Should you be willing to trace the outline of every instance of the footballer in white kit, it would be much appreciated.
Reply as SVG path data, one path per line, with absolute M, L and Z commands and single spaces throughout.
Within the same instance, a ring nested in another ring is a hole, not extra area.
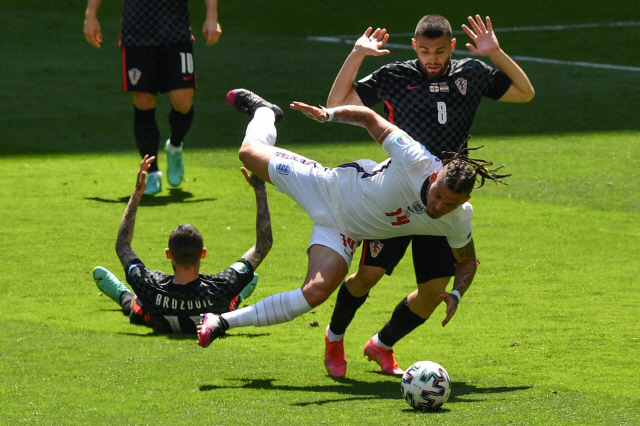
M 473 212 L 468 200 L 478 178 L 496 180 L 502 176 L 485 167 L 488 161 L 468 158 L 462 150 L 445 165 L 407 134 L 370 109 L 362 106 L 349 106 L 332 109 L 318 108 L 299 102 L 291 102 L 290 107 L 319 122 L 333 121 L 364 127 L 391 157 L 379 164 L 370 160 L 361 160 L 326 169 L 312 160 L 275 146 L 277 135 L 275 124 L 282 119 L 283 112 L 278 106 L 245 89 L 234 89 L 227 94 L 227 102 L 238 111 L 248 114 L 251 118 L 238 154 L 245 168 L 291 197 L 308 213 L 314 223 L 308 253 L 307 272 L 302 286 L 294 290 L 273 294 L 254 304 L 232 312 L 203 314 L 198 330 L 198 344 L 205 348 L 214 340 L 225 336 L 228 329 L 249 326 L 270 326 L 290 321 L 320 305 L 339 287 L 348 273 L 353 254 L 360 240 L 410 235 L 439 235 L 447 238 L 456 259 L 455 285 L 451 293 L 443 292 L 440 297 L 447 305 L 443 326 L 454 316 L 462 296 L 473 280 L 477 266 L 471 227 Z
M 464 247 L 471 239 L 473 208 L 467 201 L 451 212 L 438 218 L 432 218 L 427 211 L 426 192 L 430 176 L 442 169 L 442 161 L 430 153 L 424 146 L 399 129 L 387 136 L 381 144 L 391 157 L 380 163 L 369 160 L 359 160 L 331 168 L 324 167 L 314 161 L 288 151 L 282 150 L 273 156 L 269 165 L 269 175 L 277 190 L 285 193 L 294 199 L 309 215 L 314 223 L 310 245 L 319 244 L 330 247 L 342 255 L 349 265 L 356 246 L 364 239 L 382 239 L 407 235 L 444 235 L 452 248 Z

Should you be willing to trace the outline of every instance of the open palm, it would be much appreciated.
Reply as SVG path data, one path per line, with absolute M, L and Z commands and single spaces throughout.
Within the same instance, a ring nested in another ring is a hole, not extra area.
M 462 28 L 475 44 L 467 43 L 466 47 L 478 56 L 486 56 L 500 49 L 499 43 L 493 29 L 490 18 L 486 16 L 486 27 L 480 15 L 476 15 L 475 20 L 470 15 L 468 19 L 473 30 L 466 25 L 462 24 Z

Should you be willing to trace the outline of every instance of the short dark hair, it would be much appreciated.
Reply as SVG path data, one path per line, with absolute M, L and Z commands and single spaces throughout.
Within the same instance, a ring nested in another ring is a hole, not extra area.
M 426 15 L 418 23 L 415 30 L 414 38 L 421 36 L 431 39 L 435 39 L 446 35 L 449 39 L 453 38 L 451 26 L 448 20 L 442 16 L 438 15 Z
M 204 246 L 201 233 L 191 224 L 181 224 L 174 229 L 170 235 L 168 245 L 172 256 L 176 263 L 182 266 L 193 266 L 197 264 L 200 258 Z

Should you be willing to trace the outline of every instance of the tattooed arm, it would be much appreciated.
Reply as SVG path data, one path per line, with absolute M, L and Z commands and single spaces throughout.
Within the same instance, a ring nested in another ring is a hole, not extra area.
M 260 265 L 270 250 L 273 242 L 270 215 L 265 182 L 256 175 L 248 172 L 245 168 L 241 168 L 246 180 L 253 188 L 255 193 L 257 209 L 256 226 L 256 244 L 248 250 L 242 257 L 252 264 L 254 270 Z
M 136 213 L 146 186 L 146 179 L 147 171 L 155 158 L 154 156 L 150 157 L 147 154 L 142 161 L 137 175 L 136 186 L 131 196 L 126 208 L 119 228 L 115 246 L 116 252 L 124 268 L 132 260 L 137 257 L 131 248 L 131 244 L 133 233 Z
M 350 124 L 366 128 L 372 137 L 378 144 L 382 144 L 383 141 L 388 134 L 397 129 L 397 127 L 389 122 L 374 111 L 367 107 L 355 105 L 348 105 L 330 109 L 314 107 L 300 102 L 293 102 L 290 107 L 301 112 L 306 116 L 322 123 L 329 121 Z
M 453 290 L 458 291 L 461 296 L 465 293 L 471 284 L 475 275 L 477 267 L 477 262 L 475 252 L 473 239 L 471 239 L 468 244 L 458 249 L 452 248 L 452 251 L 456 259 L 457 265 L 454 279 Z M 449 293 L 441 293 L 441 298 L 447 303 L 446 316 L 442 324 L 444 326 L 448 323 L 455 313 L 457 309 L 459 301 Z

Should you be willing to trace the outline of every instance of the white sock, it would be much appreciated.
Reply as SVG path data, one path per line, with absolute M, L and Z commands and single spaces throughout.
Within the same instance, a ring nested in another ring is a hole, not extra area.
M 183 143 L 181 143 L 179 147 L 176 147 L 170 143 L 166 145 L 168 151 L 172 153 L 173 154 L 180 152 L 182 152 Z
M 342 335 L 337 335 L 331 331 L 330 326 L 331 325 L 328 325 L 326 331 L 327 329 L 327 335 L 328 339 L 330 342 L 334 342 L 339 341 L 343 339 L 346 333 L 340 334 Z
M 299 316 L 312 310 L 311 306 L 307 302 L 302 292 L 301 288 L 295 290 L 272 295 L 254 304 L 241 309 L 222 314 L 222 318 L 226 320 L 230 328 L 250 326 L 251 325 L 258 327 L 278 324 L 290 321 Z
M 256 110 L 252 119 L 247 127 L 243 144 L 249 141 L 257 140 L 271 146 L 274 146 L 276 141 L 277 133 L 275 125 L 275 113 L 269 108 L 265 107 L 261 107 Z
M 385 344 L 379 339 L 378 333 L 376 333 L 373 337 L 373 343 L 377 346 L 383 349 L 390 350 L 392 349 L 392 347 Z

